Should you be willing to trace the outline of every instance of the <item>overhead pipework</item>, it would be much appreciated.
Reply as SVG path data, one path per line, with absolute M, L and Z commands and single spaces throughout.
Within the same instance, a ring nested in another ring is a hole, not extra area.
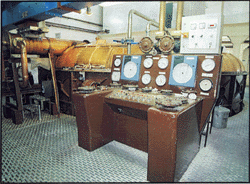
M 156 55 L 158 50 L 158 52 L 168 53 L 173 50 L 174 46 L 174 39 L 170 34 L 168 30 L 165 26 L 166 8 L 166 3 L 165 1 L 161 1 L 160 4 L 160 8 L 159 23 L 157 23 L 154 21 L 149 21 L 147 25 L 146 32 L 146 37 L 142 38 L 143 39 L 139 42 L 139 46 L 142 52 L 146 53 L 150 53 L 154 55 Z M 155 39 L 157 40 L 157 44 L 156 42 L 155 45 L 150 37 L 150 25 L 153 25 L 159 27 L 159 31 L 157 32 L 156 33 Z M 128 47 L 129 49 L 129 44 Z

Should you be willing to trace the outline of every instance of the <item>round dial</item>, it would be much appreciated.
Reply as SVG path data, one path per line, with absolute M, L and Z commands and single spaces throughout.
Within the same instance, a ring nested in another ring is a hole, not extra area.
M 112 75 L 112 81 L 117 81 L 117 83 L 120 79 L 120 72 L 113 72 Z
M 212 81 L 209 79 L 202 79 L 199 84 L 199 86 L 201 90 L 206 92 L 212 89 L 213 85 Z
M 121 59 L 117 59 L 114 61 L 114 65 L 117 67 L 121 65 Z
M 137 72 L 137 66 L 134 62 L 130 61 L 128 62 L 127 62 L 124 68 L 124 76 L 127 78 L 131 78 L 135 76 Z
M 144 60 L 144 66 L 145 68 L 149 68 L 152 67 L 153 63 L 153 60 L 150 58 L 148 58 Z
M 202 65 L 201 66 L 204 71 L 208 72 L 212 71 L 215 67 L 215 61 L 211 59 L 205 59 L 202 63 Z
M 156 84 L 159 86 L 163 86 L 166 82 L 166 77 L 163 75 L 158 75 L 156 79 Z
M 189 81 L 192 77 L 193 73 L 192 68 L 186 63 L 182 63 L 178 64 L 174 67 L 173 72 L 173 79 L 178 83 L 185 83 Z
M 142 83 L 146 85 L 148 85 L 151 81 L 151 76 L 148 74 L 144 74 L 142 77 Z
M 164 58 L 161 58 L 158 62 L 158 66 L 160 69 L 164 69 L 167 68 L 168 64 L 168 59 Z

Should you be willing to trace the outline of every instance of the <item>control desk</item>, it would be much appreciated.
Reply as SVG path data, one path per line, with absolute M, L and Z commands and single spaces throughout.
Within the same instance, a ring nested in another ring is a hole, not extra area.
M 221 61 L 221 55 L 158 55 L 154 56 L 150 55 L 115 55 L 113 59 L 111 74 L 112 83 L 107 87 L 102 86 L 97 89 L 92 87 L 87 86 L 79 88 L 73 95 L 73 99 L 76 109 L 76 118 L 78 129 L 78 138 L 79 146 L 90 151 L 94 150 L 114 140 L 125 144 L 148 153 L 148 170 L 147 179 L 152 182 L 173 182 L 179 180 L 199 150 L 200 133 L 205 124 L 214 105 L 218 92 L 218 87 L 220 75 Z

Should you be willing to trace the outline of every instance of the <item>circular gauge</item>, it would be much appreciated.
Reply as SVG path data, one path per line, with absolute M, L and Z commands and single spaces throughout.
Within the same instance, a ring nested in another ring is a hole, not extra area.
M 215 61 L 211 59 L 205 59 L 202 63 L 202 65 L 201 66 L 204 71 L 208 72 L 212 71 L 215 67 Z
M 166 82 L 166 77 L 163 75 L 158 75 L 156 79 L 156 84 L 159 86 L 163 86 Z
M 128 62 L 127 62 L 124 68 L 124 76 L 127 78 L 131 78 L 135 76 L 137 72 L 137 66 L 134 62 L 130 61 Z
M 189 81 L 192 77 L 193 73 L 192 68 L 186 63 L 182 63 L 178 64 L 174 67 L 173 72 L 173 79 L 178 83 L 185 83 Z
M 117 67 L 121 65 L 121 59 L 117 59 L 114 61 L 114 65 Z
M 148 85 L 151 81 L 151 76 L 148 74 L 144 74 L 142 77 L 142 83 L 146 85 Z
M 117 83 L 120 79 L 120 72 L 113 72 L 112 75 L 112 81 L 117 81 Z
M 160 69 L 164 69 L 167 68 L 168 64 L 168 59 L 164 58 L 161 58 L 158 62 L 158 66 Z
M 201 90 L 206 92 L 212 89 L 213 85 L 212 81 L 209 79 L 203 79 L 199 82 L 199 86 Z
M 145 68 L 149 68 L 152 67 L 153 63 L 153 60 L 150 58 L 148 58 L 144 60 L 144 66 Z
M 195 100 L 197 97 L 198 96 L 194 93 L 190 93 L 188 96 L 189 99 Z

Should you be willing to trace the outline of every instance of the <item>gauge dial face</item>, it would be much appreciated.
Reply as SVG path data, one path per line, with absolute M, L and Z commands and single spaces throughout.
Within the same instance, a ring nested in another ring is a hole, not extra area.
M 164 69 L 167 68 L 168 64 L 168 59 L 164 58 L 161 58 L 158 62 L 158 66 L 160 69 Z
M 112 75 L 112 81 L 114 81 L 118 82 L 120 79 L 120 72 L 113 72 Z
M 151 81 L 151 76 L 148 74 L 144 74 L 142 77 L 142 83 L 146 85 L 148 85 Z
M 212 81 L 209 79 L 202 79 L 199 84 L 199 86 L 201 90 L 206 92 L 212 89 L 213 85 Z
M 173 79 L 178 83 L 185 83 L 189 81 L 192 77 L 193 73 L 192 68 L 186 63 L 182 63 L 178 64 L 174 67 L 173 72 Z
M 135 76 L 137 72 L 137 66 L 134 62 L 130 61 L 128 62 L 127 62 L 124 68 L 124 76 L 127 78 L 131 78 Z
M 144 66 L 145 68 L 149 68 L 152 67 L 153 63 L 153 60 L 150 58 L 148 58 L 144 60 Z
M 165 85 L 166 81 L 166 77 L 163 75 L 158 75 L 156 79 L 156 83 L 158 86 L 162 86 Z
M 211 59 L 205 59 L 202 63 L 202 65 L 201 66 L 204 71 L 208 72 L 212 71 L 215 67 L 215 61 Z
M 121 59 L 117 59 L 114 61 L 114 65 L 117 67 L 121 65 Z

